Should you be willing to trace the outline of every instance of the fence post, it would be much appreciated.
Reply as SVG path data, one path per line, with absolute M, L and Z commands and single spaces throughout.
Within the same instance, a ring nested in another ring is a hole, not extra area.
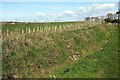
M 62 26 L 60 25 L 59 29 L 61 30 Z
M 48 31 L 50 31 L 50 26 L 48 26 Z
M 22 33 L 23 35 L 24 31 L 22 28 Z
M 43 28 L 41 27 L 40 31 L 43 32 Z
M 37 27 L 37 33 L 39 31 L 39 27 Z
M 10 32 L 11 36 L 13 32 L 11 30 Z
M 57 28 L 55 25 L 55 28 L 54 26 L 56 32 Z
M 33 32 L 35 32 L 35 28 L 33 28 Z

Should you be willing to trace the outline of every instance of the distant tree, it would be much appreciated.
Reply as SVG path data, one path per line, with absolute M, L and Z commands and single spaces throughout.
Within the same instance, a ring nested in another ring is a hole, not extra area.
M 120 10 L 116 12 L 118 19 L 120 19 Z
M 85 17 L 85 21 L 87 21 L 91 19 L 90 17 Z
M 104 21 L 105 17 L 106 16 L 101 16 L 100 19 L 102 21 Z
M 113 19 L 117 19 L 117 14 L 113 14 Z
M 113 14 L 112 13 L 108 13 L 107 16 L 108 19 L 113 19 Z

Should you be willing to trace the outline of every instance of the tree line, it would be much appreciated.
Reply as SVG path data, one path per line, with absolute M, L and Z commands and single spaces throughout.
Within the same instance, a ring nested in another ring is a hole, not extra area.
M 115 23 L 113 22 L 120 23 L 120 9 L 118 12 L 114 13 L 109 13 L 105 16 L 101 16 L 89 17 L 90 16 L 86 17 L 85 16 L 85 21 L 99 21 L 110 22 Z

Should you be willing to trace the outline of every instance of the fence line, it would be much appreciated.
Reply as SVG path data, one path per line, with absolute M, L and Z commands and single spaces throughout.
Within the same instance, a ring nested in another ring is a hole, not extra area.
M 99 23 L 91 23 L 93 24 L 89 23 L 84 24 L 86 23 L 79 23 L 81 24 L 75 23 L 77 24 L 70 24 L 58 25 L 60 26 L 56 25 L 49 26 L 41 27 L 42 26 L 35 27 L 31 28 L 33 29 L 29 28 L 21 29 L 21 30 L 16 32 L 21 33 L 23 33 L 21 34 L 28 33 L 29 34 L 33 32 L 33 33 L 36 32 L 42 32 L 55 31 L 55 32 L 61 30 L 67 30 L 80 29 L 94 26 L 98 24 L 101 24 Z M 8 35 L 12 35 L 14 32 L 15 31 L 11 31 L 7 29 L 6 33 L 7 37 Z

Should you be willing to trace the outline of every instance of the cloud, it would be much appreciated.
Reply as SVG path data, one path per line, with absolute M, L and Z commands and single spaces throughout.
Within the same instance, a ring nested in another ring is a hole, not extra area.
M 115 6 L 115 4 L 113 3 L 109 3 L 111 4 L 104 4 L 100 5 L 102 4 L 97 4 L 93 5 L 94 9 L 97 10 L 110 10 L 114 8 Z
M 77 16 L 76 11 L 72 11 L 68 10 L 69 11 L 64 11 L 62 14 L 62 16 L 70 17 L 74 17 Z
M 72 11 L 68 10 L 66 11 L 65 11 L 58 13 L 53 13 L 41 12 L 37 12 L 36 15 L 38 17 L 45 17 L 43 18 L 48 17 L 73 17 L 77 16 L 76 11 Z
M 47 13 L 43 12 L 37 12 L 36 15 L 40 17 L 44 17 L 48 15 Z
M 107 12 L 114 9 L 116 5 L 114 3 L 104 4 L 100 4 L 96 3 L 98 4 L 93 4 L 89 6 L 83 7 L 79 7 L 79 10 L 83 12 L 102 12 L 100 11 L 104 12 Z
M 87 8 L 82 6 L 83 7 L 79 7 L 79 11 L 81 12 L 78 13 L 82 13 L 87 11 Z
M 52 13 L 44 12 L 38 12 L 35 14 L 39 17 L 47 18 L 45 17 L 49 18 L 54 19 L 57 19 L 59 17 L 64 20 L 66 19 L 67 21 L 68 17 L 70 21 L 70 19 L 74 19 L 74 20 L 79 18 L 83 18 L 82 19 L 86 17 L 87 16 L 99 16 L 106 15 L 106 14 L 111 12 L 115 12 L 115 7 L 116 7 L 115 3 L 106 3 L 102 4 L 96 3 L 97 4 L 93 4 L 88 6 L 82 6 L 77 8 L 79 9 L 75 10 L 67 10 L 62 12 L 56 13 L 57 12 Z
M 102 4 L 96 3 L 97 4 L 93 4 L 89 6 L 85 6 L 79 7 L 79 15 L 83 15 L 84 17 L 89 16 L 100 16 L 108 14 L 106 13 L 111 13 L 116 11 L 115 8 L 116 7 L 115 3 L 106 3 Z

